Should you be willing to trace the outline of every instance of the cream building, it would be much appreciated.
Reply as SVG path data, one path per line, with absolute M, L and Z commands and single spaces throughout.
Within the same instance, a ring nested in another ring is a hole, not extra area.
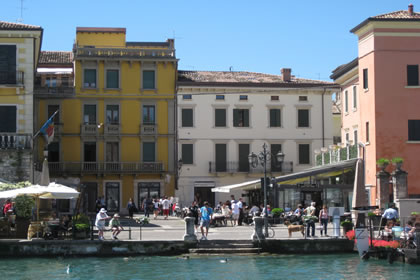
M 180 199 L 181 204 L 188 205 L 195 199 L 202 201 L 207 200 L 212 204 L 229 199 L 231 194 L 237 197 L 244 195 L 244 190 L 233 191 L 232 193 L 212 193 L 212 188 L 254 180 L 263 176 L 263 169 L 261 165 L 254 169 L 248 165 L 248 155 L 252 152 L 259 154 L 265 142 L 273 155 L 280 151 L 285 154 L 284 162 L 280 166 L 271 160 L 267 165 L 267 176 L 272 177 L 287 173 L 304 170 L 314 165 L 314 155 L 313 150 L 333 144 L 332 108 L 331 96 L 336 89 L 334 84 L 328 82 L 296 78 L 291 75 L 291 69 L 282 69 L 282 75 L 275 75 L 245 72 L 178 71 L 178 158 L 182 159 L 176 196 Z M 260 197 L 248 197 L 247 202 L 259 201 Z M 257 184 L 251 188 L 260 188 Z

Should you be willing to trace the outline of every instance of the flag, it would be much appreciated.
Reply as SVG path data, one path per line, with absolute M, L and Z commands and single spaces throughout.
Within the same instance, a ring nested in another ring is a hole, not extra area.
M 48 144 L 50 144 L 52 141 L 54 137 L 54 126 L 53 119 L 58 112 L 57 110 L 45 123 L 41 128 L 40 131 L 44 136 L 47 143 Z

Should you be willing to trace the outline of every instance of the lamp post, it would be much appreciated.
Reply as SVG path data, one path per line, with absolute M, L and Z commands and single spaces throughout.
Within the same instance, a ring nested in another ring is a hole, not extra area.
M 264 236 L 268 238 L 268 223 L 267 218 L 268 214 L 267 205 L 267 162 L 271 160 L 272 156 L 273 156 L 270 151 L 269 151 L 266 143 L 264 143 L 262 147 L 263 149 L 257 156 L 255 153 L 251 152 L 248 157 L 249 163 L 253 168 L 257 168 L 258 162 L 263 166 L 264 170 L 263 193 L 264 191 L 264 205 L 265 213 L 263 213 L 264 221 Z M 282 163 L 284 159 L 284 154 L 280 152 L 279 152 L 275 155 L 274 155 L 277 163 Z

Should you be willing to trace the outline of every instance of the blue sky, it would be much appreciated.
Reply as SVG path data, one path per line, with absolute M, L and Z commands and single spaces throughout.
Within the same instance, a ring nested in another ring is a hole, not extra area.
M 23 0 L 23 23 L 43 26 L 44 30 L 42 50 L 71 50 L 77 26 L 90 27 L 127 27 L 127 41 L 163 41 L 174 36 L 177 56 L 180 60 L 179 70 L 201 70 L 228 71 L 231 66 L 234 71 L 246 71 L 279 74 L 282 67 L 292 68 L 292 74 L 304 78 L 328 80 L 332 70 L 339 65 L 350 61 L 357 56 L 357 37 L 348 31 L 370 16 L 406 9 L 410 3 L 414 4 L 414 11 L 420 11 L 420 0 L 302 0 L 298 1 L 284 0 L 256 1 L 240 0 L 197 0 L 193 1 L 179 0 L 101 0 L 74 0 L 70 1 L 56 0 Z M 0 20 L 15 22 L 21 15 L 20 0 L 0 0 Z

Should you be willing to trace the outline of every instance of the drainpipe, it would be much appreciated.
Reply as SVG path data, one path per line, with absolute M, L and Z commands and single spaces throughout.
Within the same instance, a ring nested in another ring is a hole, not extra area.
M 324 117 L 325 119 L 324 114 L 324 97 L 326 90 L 325 86 L 324 89 L 324 90 L 322 94 L 322 147 L 325 147 L 325 130 Z
M 178 62 L 175 62 L 175 90 L 174 119 L 174 147 L 175 151 L 174 166 L 175 179 L 174 186 L 175 190 L 178 190 L 179 170 L 178 165 L 178 123 L 177 119 L 178 99 L 178 84 L 177 80 L 178 76 L 177 70 L 178 72 Z

